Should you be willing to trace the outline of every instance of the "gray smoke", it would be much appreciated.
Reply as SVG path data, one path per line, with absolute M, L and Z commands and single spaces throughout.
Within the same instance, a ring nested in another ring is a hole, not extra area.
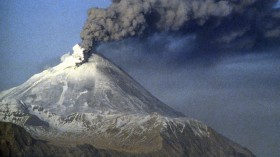
M 196 34 L 198 43 L 202 44 L 205 49 L 209 49 L 218 47 L 225 48 L 233 47 L 237 49 L 251 48 L 255 46 L 257 41 L 279 38 L 280 34 L 280 24 L 279 10 L 271 10 L 272 7 L 278 0 L 193 0 L 113 0 L 111 5 L 107 9 L 93 8 L 88 11 L 88 17 L 84 27 L 81 33 L 81 37 L 82 41 L 81 46 L 85 49 L 85 53 L 89 53 L 96 43 L 119 40 L 130 37 L 139 36 L 145 36 L 157 32 L 179 32 L 182 34 Z
M 179 23 L 176 19 L 171 25 L 163 25 L 168 23 L 166 12 L 160 15 L 157 11 L 164 7 L 153 7 L 152 13 L 146 14 L 144 31 L 140 32 L 140 37 L 127 38 L 123 40 L 98 45 L 97 52 L 101 53 L 114 62 L 127 72 L 149 91 L 161 100 L 189 116 L 201 120 L 223 134 L 253 151 L 258 156 L 279 157 L 279 123 L 280 119 L 279 108 L 279 100 L 280 54 L 279 40 L 280 26 L 280 10 L 272 7 L 275 1 L 267 0 L 246 1 L 242 0 L 232 0 L 225 3 L 229 10 L 220 16 L 213 13 L 205 14 L 205 8 L 200 11 L 188 13 L 187 20 L 181 27 L 172 27 Z M 278 45 L 275 49 L 271 44 Z M 134 35 L 123 36 L 130 37 Z

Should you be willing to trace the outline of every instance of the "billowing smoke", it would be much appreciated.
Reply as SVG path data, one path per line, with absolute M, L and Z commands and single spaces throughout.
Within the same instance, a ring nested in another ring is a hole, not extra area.
M 82 46 L 89 51 L 93 48 L 114 62 L 127 72 L 156 97 L 189 116 L 196 118 L 205 122 L 222 133 L 247 147 L 259 156 L 279 157 L 278 149 L 280 145 L 279 134 L 279 110 L 279 99 L 280 55 L 280 15 L 279 6 L 275 7 L 275 0 L 165 0 L 114 0 L 113 4 L 108 9 L 90 9 L 87 22 L 81 35 L 83 40 Z M 101 45 L 97 47 L 91 43 L 110 41 L 119 40 Z
M 137 36 L 144 37 L 155 32 L 177 32 L 181 34 L 192 34 L 196 35 L 197 42 L 200 48 L 211 49 L 248 49 L 256 46 L 258 41 L 274 40 L 280 37 L 280 12 L 276 9 L 272 9 L 277 0 L 113 0 L 111 5 L 107 9 L 93 8 L 88 11 L 88 17 L 85 25 L 81 33 L 81 37 L 82 41 L 81 45 L 85 50 L 85 56 L 89 56 L 91 51 L 98 43 L 119 40 L 130 37 Z

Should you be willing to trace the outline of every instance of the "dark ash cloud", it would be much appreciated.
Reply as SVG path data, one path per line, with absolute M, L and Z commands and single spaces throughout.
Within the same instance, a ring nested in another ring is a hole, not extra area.
M 89 10 L 88 18 L 81 35 L 82 41 L 81 46 L 85 48 L 89 54 L 94 51 L 102 54 L 121 67 L 159 99 L 184 113 L 188 116 L 201 120 L 226 136 L 247 147 L 259 156 L 279 157 L 279 128 L 279 93 L 280 43 L 280 8 L 275 6 L 278 0 L 150 0 L 113 0 L 113 4 L 105 9 L 93 8 Z
M 260 42 L 271 40 L 278 43 L 280 34 L 280 24 L 279 9 L 272 9 L 278 0 L 242 0 L 244 1 L 236 0 L 167 0 L 115 0 L 107 9 L 93 8 L 88 11 L 88 18 L 81 33 L 82 42 L 81 46 L 86 49 L 86 53 L 97 46 L 93 44 L 124 39 L 130 37 L 138 36 L 142 37 L 146 37 L 156 32 L 176 32 L 182 34 L 196 34 L 198 47 L 207 50 L 238 50 L 251 49 L 257 47 Z

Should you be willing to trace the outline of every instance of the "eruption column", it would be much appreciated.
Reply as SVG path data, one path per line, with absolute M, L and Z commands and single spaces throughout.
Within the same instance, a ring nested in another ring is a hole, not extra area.
M 253 47 L 259 41 L 272 36 L 280 37 L 279 29 L 280 21 L 279 13 L 276 17 L 272 17 L 274 11 L 270 9 L 276 4 L 277 0 L 113 0 L 111 5 L 107 9 L 93 8 L 88 11 L 88 17 L 81 33 L 81 45 L 83 52 L 81 59 L 81 64 L 87 61 L 92 52 L 92 48 L 96 47 L 95 43 L 120 40 L 129 37 L 148 35 L 155 32 L 179 32 L 180 34 L 187 33 L 196 34 L 199 41 L 207 47 L 211 44 L 215 46 L 227 46 L 231 48 L 244 48 L 244 42 L 246 47 Z M 270 34 L 266 33 L 270 30 Z

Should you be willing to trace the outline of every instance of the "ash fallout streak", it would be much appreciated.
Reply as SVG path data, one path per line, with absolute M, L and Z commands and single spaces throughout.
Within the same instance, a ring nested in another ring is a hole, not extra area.
M 83 49 L 84 58 L 81 62 L 86 62 L 91 53 L 95 50 L 99 43 L 120 40 L 131 37 L 137 36 L 144 39 L 152 34 L 160 32 L 167 32 L 176 33 L 182 35 L 186 35 L 190 34 L 196 36 L 196 52 L 207 50 L 218 52 L 225 50 L 234 51 L 245 50 L 249 50 L 257 48 L 264 43 L 270 42 L 277 45 L 280 34 L 280 13 L 279 9 L 272 9 L 278 0 L 242 0 L 175 0 L 171 1 L 167 0 L 113 0 L 111 5 L 107 9 L 93 8 L 88 11 L 88 17 L 81 34 L 82 41 L 80 45 Z

